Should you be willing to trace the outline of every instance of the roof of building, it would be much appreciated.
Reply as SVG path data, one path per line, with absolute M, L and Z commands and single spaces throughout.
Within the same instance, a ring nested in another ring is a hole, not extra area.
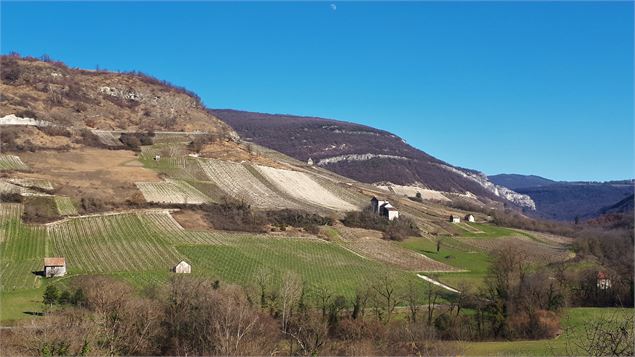
M 65 264 L 65 258 L 63 257 L 51 257 L 49 258 L 44 258 L 44 266 L 64 266 Z
M 387 210 L 392 211 L 397 211 L 397 209 L 391 206 L 392 207 L 385 207 Z
M 190 264 L 184 261 L 180 261 L 176 266 L 179 266 L 184 264 L 186 265 L 190 265 Z
M 597 278 L 600 279 L 607 279 L 608 277 L 606 273 L 601 271 L 599 273 L 598 271 Z

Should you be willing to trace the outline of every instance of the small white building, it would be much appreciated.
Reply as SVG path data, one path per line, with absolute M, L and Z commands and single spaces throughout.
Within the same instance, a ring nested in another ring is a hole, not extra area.
M 464 219 L 466 220 L 464 221 L 471 222 L 475 222 L 475 217 L 471 214 L 467 214 Z
M 154 159 L 155 161 L 159 161 L 161 157 L 159 156 L 161 155 L 155 155 Z
M 307 161 L 307 165 L 312 166 L 314 165 L 314 160 L 313 162 L 312 158 L 309 158 Z
M 64 257 L 52 257 L 50 258 L 44 258 L 44 267 L 43 271 L 45 277 L 60 277 L 66 275 L 66 265 Z
M 190 274 L 191 272 L 191 265 L 188 263 L 184 261 L 182 261 L 177 264 L 177 265 L 173 267 L 172 271 L 175 273 L 184 274 Z
M 381 207 L 382 212 L 380 213 L 384 216 L 391 220 L 395 219 L 399 217 L 399 213 L 398 210 L 388 203 Z
M 461 221 L 461 220 L 460 216 L 453 214 L 451 215 L 450 216 L 449 221 L 453 223 L 460 223 Z
M 376 197 L 371 198 L 371 207 L 374 213 L 386 217 L 390 220 L 393 220 L 399 217 L 399 213 L 397 209 L 393 206 L 386 200 L 380 200 Z
M 611 288 L 611 281 L 606 273 L 605 273 L 601 271 L 597 273 L 597 288 L 601 290 L 606 290 Z

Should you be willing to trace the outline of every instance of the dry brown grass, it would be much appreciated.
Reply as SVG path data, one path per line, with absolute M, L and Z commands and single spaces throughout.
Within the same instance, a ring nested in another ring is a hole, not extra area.
M 121 150 L 110 150 L 91 148 L 84 148 L 63 152 L 44 151 L 35 153 L 21 153 L 20 157 L 33 171 L 20 176 L 51 181 L 59 194 L 69 196 L 78 199 L 85 196 L 95 197 L 105 202 L 120 203 L 139 191 L 133 184 L 137 181 L 160 181 L 159 176 L 155 172 L 139 166 L 134 152 Z
M 183 227 L 186 229 L 196 230 L 209 229 L 210 227 L 203 216 L 204 212 L 186 209 L 182 209 L 173 213 L 172 212 L 172 217 Z

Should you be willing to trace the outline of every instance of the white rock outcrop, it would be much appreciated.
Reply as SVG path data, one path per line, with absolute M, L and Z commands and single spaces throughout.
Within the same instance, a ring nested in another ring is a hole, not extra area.
M 321 158 L 317 164 L 319 166 L 323 166 L 339 162 L 346 161 L 350 162 L 355 161 L 366 161 L 375 158 L 389 159 L 404 160 L 409 160 L 408 158 L 400 156 L 393 155 L 379 154 L 375 154 L 368 153 L 364 154 L 353 154 L 341 155 L 322 159 Z
M 14 114 L 10 114 L 0 118 L 0 125 L 14 125 L 37 126 L 49 126 L 50 124 L 49 122 L 32 118 L 24 117 L 19 117 Z
M 439 165 L 440 167 L 458 174 L 477 183 L 497 196 L 505 199 L 522 207 L 528 208 L 532 210 L 536 209 L 535 203 L 530 196 L 516 192 L 505 187 L 495 184 L 488 180 L 487 176 L 482 173 L 473 173 L 467 172 L 445 165 Z

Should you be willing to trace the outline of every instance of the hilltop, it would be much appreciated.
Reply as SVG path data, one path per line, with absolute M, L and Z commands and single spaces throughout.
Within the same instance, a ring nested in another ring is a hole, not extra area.
M 508 200 L 522 207 L 533 208 L 533 202 L 527 197 L 489 182 L 484 174 L 474 170 L 456 167 L 407 144 L 403 139 L 389 132 L 358 124 L 330 119 L 277 114 L 269 114 L 220 109 L 213 109 L 212 113 L 233 127 L 242 138 L 273 149 L 305 162 L 310 158 L 319 166 L 361 182 L 384 185 L 413 186 L 447 193 L 475 195 L 484 198 L 501 201 Z
M 542 186 L 549 185 L 557 182 L 546 178 L 534 175 L 506 174 L 499 174 L 497 175 L 489 175 L 488 179 L 494 183 L 508 188 L 514 190 L 518 188 L 524 188 Z
M 200 131 L 236 137 L 235 133 L 224 123 L 208 112 L 198 96 L 188 90 L 139 72 L 122 73 L 106 71 L 95 71 L 71 68 L 60 62 L 15 56 L 2 56 L 0 60 L 1 92 L 0 118 L 17 123 L 26 123 L 36 121 L 41 124 L 60 125 L 66 127 L 84 127 L 101 130 L 156 131 Z M 16 116 L 4 118 L 9 115 Z

